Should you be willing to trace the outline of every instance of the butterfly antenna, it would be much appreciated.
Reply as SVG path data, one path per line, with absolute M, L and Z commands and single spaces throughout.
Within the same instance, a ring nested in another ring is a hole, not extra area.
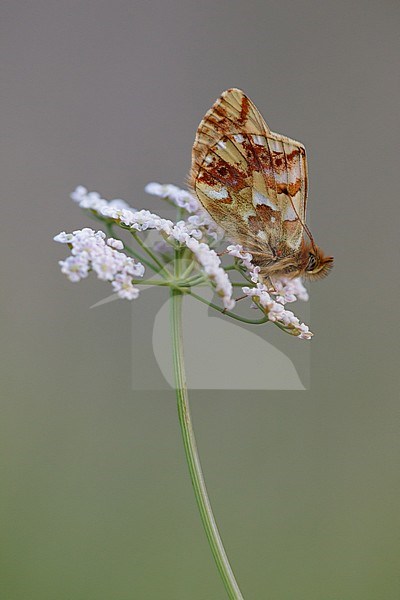
M 288 194 L 289 199 L 293 209 L 303 228 L 305 232 L 308 236 L 311 242 L 311 243 L 313 250 L 316 250 L 316 245 L 314 241 L 314 239 L 308 226 L 307 225 L 300 217 L 293 202 L 292 197 Z

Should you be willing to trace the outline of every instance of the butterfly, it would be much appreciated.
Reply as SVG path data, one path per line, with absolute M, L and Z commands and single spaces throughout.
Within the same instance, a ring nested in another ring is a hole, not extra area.
M 227 239 L 241 246 L 253 255 L 253 264 L 259 267 L 261 279 L 286 277 L 290 278 L 302 276 L 311 279 L 322 278 L 328 274 L 333 265 L 333 257 L 326 256 L 316 244 L 305 221 L 308 183 L 306 153 L 302 144 L 285 136 L 272 132 L 251 100 L 240 89 L 232 88 L 224 92 L 207 113 L 199 125 L 193 147 L 189 184 L 204 208 L 212 218 L 224 231 Z

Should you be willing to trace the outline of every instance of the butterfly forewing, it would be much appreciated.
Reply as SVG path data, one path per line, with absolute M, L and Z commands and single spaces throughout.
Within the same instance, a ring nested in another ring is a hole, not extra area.
M 273 255 L 278 247 L 288 254 L 301 245 L 305 215 L 307 187 L 307 170 L 305 150 L 301 143 L 272 132 L 253 103 L 240 90 L 232 89 L 223 93 L 203 119 L 198 129 L 193 149 L 190 182 L 202 205 L 225 231 L 228 238 L 243 244 L 250 249 L 261 246 Z
M 261 115 L 250 99 L 247 98 L 242 91 L 233 88 L 223 93 L 206 114 L 198 128 L 192 154 L 192 165 L 190 178 L 193 186 L 198 170 L 201 166 L 209 148 L 213 146 L 225 135 L 237 133 L 246 133 L 265 134 L 269 129 Z

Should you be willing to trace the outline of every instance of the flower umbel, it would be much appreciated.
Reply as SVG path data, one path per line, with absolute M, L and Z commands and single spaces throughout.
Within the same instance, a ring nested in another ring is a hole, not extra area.
M 239 245 L 229 245 L 218 254 L 215 249 L 222 239 L 223 233 L 203 210 L 196 198 L 190 192 L 169 184 L 149 183 L 145 188 L 148 193 L 158 196 L 178 209 L 179 220 L 173 221 L 146 210 L 137 210 L 121 199 L 108 201 L 79 185 L 70 197 L 81 207 L 102 223 L 106 232 L 86 228 L 69 233 L 62 232 L 53 239 L 68 245 L 72 255 L 60 262 L 61 270 L 71 281 L 76 282 L 86 278 L 92 271 L 101 280 L 110 282 L 118 297 L 131 300 L 138 297 L 141 283 L 161 285 L 177 289 L 200 300 L 205 301 L 192 290 L 196 287 L 211 286 L 222 301 L 222 308 L 212 302 L 208 304 L 228 316 L 249 323 L 260 323 L 260 319 L 252 320 L 233 312 L 236 307 L 233 291 L 236 287 L 242 290 L 242 297 L 249 297 L 253 302 L 251 306 L 262 312 L 265 318 L 261 322 L 272 322 L 288 333 L 301 339 L 310 339 L 313 334 L 285 305 L 300 300 L 308 300 L 308 294 L 300 279 L 285 279 L 263 282 L 259 280 L 259 267 L 252 264 L 252 255 Z M 116 228 L 129 232 L 135 244 L 131 249 L 116 235 Z M 159 237 L 151 244 L 142 238 L 143 232 L 155 229 Z M 176 277 L 172 256 L 181 261 L 183 266 Z M 224 264 L 221 259 L 222 254 L 233 258 L 235 262 Z M 142 279 L 146 268 L 157 279 Z
M 120 298 L 133 299 L 138 297 L 139 289 L 133 285 L 134 279 L 143 277 L 144 271 L 143 265 L 119 251 L 123 249 L 122 241 L 111 238 L 106 239 L 106 234 L 100 230 L 96 232 L 88 227 L 83 229 L 75 231 L 71 234 L 61 233 L 55 237 L 55 241 L 68 244 L 71 250 L 71 256 L 65 260 L 59 262 L 62 271 L 72 282 L 76 282 L 87 277 L 90 271 L 94 271 L 99 279 L 111 282 L 114 289 Z

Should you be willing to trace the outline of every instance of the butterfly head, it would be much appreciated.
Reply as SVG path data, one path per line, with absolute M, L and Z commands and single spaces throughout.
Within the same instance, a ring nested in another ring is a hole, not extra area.
M 303 257 L 303 270 L 302 275 L 307 279 L 314 280 L 323 278 L 327 276 L 333 267 L 334 258 L 330 256 L 325 256 L 322 250 L 316 245 L 312 244 L 312 245 L 304 249 L 302 259 Z

